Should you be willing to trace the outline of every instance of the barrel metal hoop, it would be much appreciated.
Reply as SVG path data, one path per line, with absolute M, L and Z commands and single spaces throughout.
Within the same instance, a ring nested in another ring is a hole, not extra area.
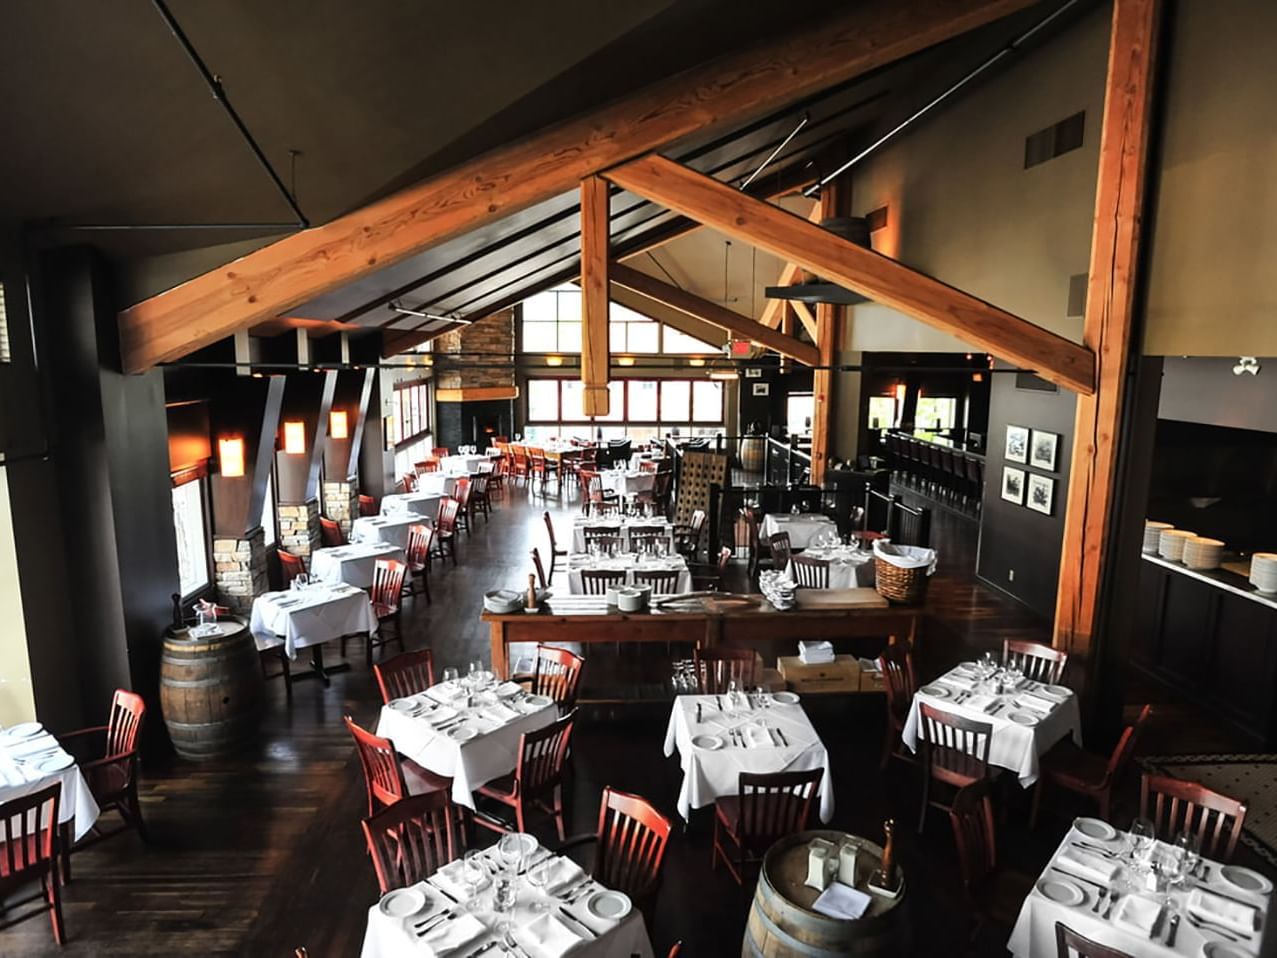
M 753 908 L 753 915 L 758 918 L 766 930 L 781 940 L 787 947 L 800 954 L 812 956 L 812 958 L 827 958 L 830 953 L 828 948 L 819 948 L 807 944 L 795 938 L 777 925 L 772 920 L 761 908 Z

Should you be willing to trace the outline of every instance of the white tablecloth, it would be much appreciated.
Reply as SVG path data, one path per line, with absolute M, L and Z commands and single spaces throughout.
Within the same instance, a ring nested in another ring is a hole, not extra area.
M 397 546 L 382 542 L 367 542 L 320 549 L 312 553 L 310 564 L 310 577 L 335 585 L 343 583 L 367 590 L 372 584 L 376 562 L 381 559 L 392 559 L 402 562 L 406 561 L 405 552 Z
M 1075 743 L 1081 746 L 1080 714 L 1076 695 L 1072 695 L 1054 708 L 1034 725 L 1028 726 L 1012 722 L 1007 716 L 1014 711 L 1028 711 L 1015 708 L 1010 700 L 1022 693 L 1001 696 L 1003 703 L 993 715 L 955 702 L 951 699 L 940 699 L 919 691 L 912 702 L 902 737 L 905 744 L 915 752 L 918 742 L 919 702 L 924 702 L 952 713 L 991 725 L 993 730 L 989 753 L 989 764 L 1016 772 L 1022 786 L 1027 788 L 1038 779 L 1039 757 L 1070 733 Z M 950 696 L 958 693 L 957 686 L 946 686 L 945 679 L 950 676 L 963 674 L 956 669 L 943 676 L 935 683 L 950 688 Z
M 403 517 L 410 515 L 433 517 L 437 515 L 439 501 L 447 494 L 443 491 L 420 491 L 411 493 L 397 493 L 383 497 L 380 510 L 382 516 Z M 451 477 L 443 477 L 448 481 L 456 483 Z M 428 476 L 437 476 L 442 474 L 435 473 Z
M 601 488 L 606 491 L 614 492 L 619 497 L 623 498 L 628 495 L 651 491 L 654 484 L 655 474 L 646 472 L 623 470 L 606 470 L 599 473 Z
M 445 885 L 455 897 L 465 900 L 464 890 L 436 875 L 416 886 L 430 899 L 427 909 L 407 919 L 394 919 L 383 915 L 377 906 L 370 907 L 361 958 L 412 958 L 431 954 L 431 949 L 413 935 L 414 925 L 454 906 L 455 902 L 437 889 Z M 653 958 L 653 949 L 641 913 L 636 909 L 619 922 L 607 922 L 593 917 L 587 909 L 588 894 L 566 909 L 600 936 L 586 937 L 569 951 L 573 958 Z M 463 907 L 487 929 L 485 933 L 454 953 L 459 957 L 471 955 L 499 937 L 495 931 L 500 919 L 493 909 L 493 886 L 490 880 L 472 901 L 467 901 Z M 516 941 L 525 942 L 526 927 L 540 916 L 531 907 L 534 902 L 549 902 L 552 914 L 558 915 L 560 901 L 535 888 L 524 877 L 517 886 L 517 903 L 509 918 Z M 499 948 L 493 948 L 483 953 L 490 958 L 504 958 L 508 953 Z M 495 847 L 485 850 L 484 857 L 500 865 Z
M 809 557 L 829 559 L 829 589 L 843 589 L 857 587 L 873 587 L 875 583 L 875 570 L 872 553 L 862 552 L 846 546 L 834 549 L 822 548 L 808 548 L 803 554 Z M 787 566 L 786 573 L 790 579 L 796 579 L 792 562 Z
M 384 515 L 373 517 L 360 517 L 352 523 L 351 541 L 358 543 L 382 543 L 392 545 L 406 552 L 409 530 L 412 525 L 421 524 L 426 517 L 415 513 L 401 513 L 394 515 Z
M 487 457 L 482 455 L 451 455 L 440 459 L 440 471 L 447 475 L 456 477 L 467 476 L 478 471 L 479 464 L 485 461 Z
M 760 537 L 769 537 L 778 532 L 786 532 L 789 536 L 791 549 L 807 549 L 817 536 L 830 532 L 837 533 L 836 522 L 823 515 L 809 514 L 769 513 L 764 518 L 760 528 Z
M 664 753 L 668 757 L 678 750 L 684 775 L 678 798 L 678 811 L 687 820 L 691 809 L 711 805 L 718 797 L 738 794 L 740 772 L 770 773 L 824 769 L 819 790 L 819 815 L 822 822 L 829 823 L 834 811 L 833 785 L 828 754 L 801 704 L 785 705 L 774 703 L 763 709 L 719 712 L 719 702 L 727 706 L 727 696 L 680 695 L 675 699 L 664 742 Z M 788 744 L 743 748 L 732 744 L 726 734 L 731 729 L 753 725 L 761 721 L 771 730 L 780 730 Z M 701 735 L 715 735 L 724 741 L 724 747 L 714 750 L 693 746 L 692 738 Z M 696 706 L 702 704 L 702 724 L 696 724 Z
M 470 717 L 462 724 L 473 728 L 481 734 L 462 744 L 443 732 L 435 732 L 427 718 L 409 716 L 383 705 L 378 721 L 377 734 L 393 740 L 397 750 L 436 774 L 453 778 L 453 800 L 455 804 L 475 808 L 472 793 L 476 788 L 513 771 L 517 763 L 520 738 L 523 733 L 535 731 L 553 723 L 558 717 L 557 705 L 552 704 L 516 718 L 496 727 L 480 719 Z M 449 693 L 457 690 L 457 686 L 441 683 L 424 693 L 434 700 L 448 705 L 455 701 Z
M 24 739 L 0 732 L 0 804 L 31 794 L 60 781 L 59 823 L 74 821 L 74 836 L 76 840 L 84 836 L 96 821 L 100 811 L 78 766 L 74 764 L 58 772 L 44 773 L 36 769 L 34 760 L 26 762 L 20 759 L 45 750 L 58 747 L 58 742 L 46 731 L 32 737 Z M 67 754 L 59 748 L 57 753 L 46 757 L 51 758 Z
M 629 534 L 632 528 L 652 528 L 659 527 L 663 529 L 667 549 L 670 553 L 674 553 L 673 525 L 659 518 L 595 518 L 580 515 L 574 520 L 571 551 L 575 553 L 586 553 L 585 529 L 601 527 L 607 528 L 620 526 L 620 533 L 626 550 L 633 549 Z
M 447 474 L 443 472 L 434 472 L 432 473 L 422 473 L 417 476 L 417 492 L 442 496 L 447 495 L 452 495 L 455 489 L 458 476 Z
M 1101 889 L 1094 884 L 1072 878 L 1054 867 L 1058 858 L 1075 840 L 1119 850 L 1121 841 L 1101 842 L 1083 835 L 1074 828 L 1069 831 L 1042 877 L 1057 880 L 1070 880 L 1087 895 L 1082 905 L 1070 906 L 1049 900 L 1035 886 L 1025 901 L 1006 947 L 1017 958 L 1056 958 L 1055 924 L 1061 922 L 1091 940 L 1137 958 L 1171 958 L 1175 956 L 1200 956 L 1206 941 L 1220 940 L 1221 935 L 1195 928 L 1183 914 L 1189 891 L 1176 889 L 1171 895 L 1181 914 L 1173 949 L 1163 944 L 1168 918 L 1162 918 L 1156 941 L 1115 921 L 1122 907 L 1122 898 L 1115 907 L 1114 915 L 1107 919 L 1090 911 Z M 1261 912 L 1261 929 L 1266 929 L 1266 914 L 1272 896 L 1244 891 L 1220 880 L 1219 864 L 1211 861 L 1206 889 L 1253 905 Z M 1260 933 L 1256 933 L 1252 942 L 1247 944 L 1225 943 L 1245 954 L 1258 952 Z M 1117 879 L 1120 887 L 1128 872 Z M 1152 898 L 1151 893 L 1139 892 Z
M 670 556 L 658 559 L 646 558 L 640 566 L 635 555 L 627 554 L 613 558 L 595 559 L 587 555 L 570 554 L 568 560 L 569 595 L 585 595 L 582 573 L 584 569 L 597 570 L 618 569 L 624 571 L 626 584 L 634 584 L 634 572 L 638 569 L 651 572 L 677 570 L 679 574 L 674 594 L 692 592 L 692 577 L 686 561 L 682 556 Z
M 378 627 L 368 594 L 352 586 L 336 587 L 324 585 L 303 590 L 266 593 L 256 598 L 251 611 L 250 628 L 260 650 L 283 645 L 289 658 L 295 658 L 298 649 L 322 644 L 345 635 L 376 632 Z

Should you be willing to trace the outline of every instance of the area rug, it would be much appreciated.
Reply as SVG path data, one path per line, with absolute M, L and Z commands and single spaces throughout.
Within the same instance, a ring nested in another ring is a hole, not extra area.
M 1139 764 L 1147 771 L 1198 782 L 1209 788 L 1246 802 L 1248 807 L 1241 842 L 1271 864 L 1277 867 L 1277 754 L 1237 754 L 1206 753 L 1198 754 L 1147 756 L 1139 759 Z

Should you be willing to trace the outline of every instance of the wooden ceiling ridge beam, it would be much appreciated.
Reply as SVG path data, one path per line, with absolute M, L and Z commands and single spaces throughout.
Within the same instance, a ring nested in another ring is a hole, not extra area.
M 727 185 L 657 155 L 649 155 L 604 172 L 613 183 L 695 219 L 723 233 L 771 253 L 961 339 L 975 347 L 1036 372 L 1041 377 L 1085 396 L 1095 392 L 1096 356 L 1090 349 L 880 254 L 861 247 L 781 208 L 749 198 Z
M 296 233 L 121 311 L 119 321 L 124 371 L 140 372 L 269 319 L 432 246 L 576 188 L 583 178 L 696 133 L 742 124 L 1031 5 L 1032 0 L 864 0 L 842 14 L 744 51 L 728 54 L 658 82 L 596 110 L 460 164 L 421 183 L 320 226 Z
M 811 366 L 819 365 L 820 352 L 817 348 L 762 325 L 753 319 L 625 265 L 613 262 L 610 266 L 610 279 L 612 283 L 739 336 L 761 344 L 782 355 Z

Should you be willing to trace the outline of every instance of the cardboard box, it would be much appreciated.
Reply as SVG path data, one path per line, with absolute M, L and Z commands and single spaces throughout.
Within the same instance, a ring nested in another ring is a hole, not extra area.
M 861 672 L 856 657 L 849 655 L 837 655 L 834 662 L 820 665 L 806 665 L 796 656 L 778 658 L 778 669 L 790 689 L 797 692 L 856 692 L 860 690 Z

